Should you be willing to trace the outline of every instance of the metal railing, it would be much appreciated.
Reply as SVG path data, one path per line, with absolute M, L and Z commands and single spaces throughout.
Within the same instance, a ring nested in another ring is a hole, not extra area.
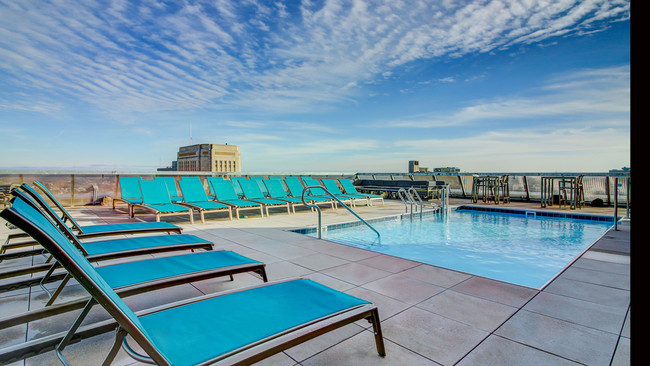
M 323 190 L 327 195 L 331 197 L 345 208 L 351 213 L 358 219 L 376 233 L 379 240 L 381 239 L 380 234 L 377 230 L 368 223 L 349 207 L 336 197 L 324 187 L 319 185 L 312 185 L 304 188 L 301 195 L 301 199 L 304 205 L 308 207 L 315 208 L 318 212 L 318 224 L 317 231 L 319 240 L 322 238 L 322 220 L 321 216 L 322 212 L 319 206 L 314 204 L 310 204 L 305 201 L 305 193 L 314 188 L 319 188 Z

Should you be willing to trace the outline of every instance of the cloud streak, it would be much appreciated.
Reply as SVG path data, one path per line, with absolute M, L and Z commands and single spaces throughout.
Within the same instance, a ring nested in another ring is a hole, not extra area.
M 207 108 L 254 108 L 258 110 L 303 112 L 340 104 L 353 104 L 364 84 L 383 77 L 394 68 L 418 60 L 481 53 L 544 41 L 556 37 L 601 30 L 606 21 L 629 19 L 629 1 L 565 1 L 548 3 L 520 1 L 435 2 L 396 0 L 380 2 L 326 0 L 283 3 L 220 0 L 168 3 L 117 1 L 110 2 L 88 1 L 83 3 L 39 1 L 7 2 L 0 6 L 0 68 L 7 88 L 23 91 L 46 90 L 111 111 L 140 112 Z M 17 105 L 11 96 L 3 95 L 0 104 L 5 110 Z M 49 101 L 33 100 L 36 105 Z

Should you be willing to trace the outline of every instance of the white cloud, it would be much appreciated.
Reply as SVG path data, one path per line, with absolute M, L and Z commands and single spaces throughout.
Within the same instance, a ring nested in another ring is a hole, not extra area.
M 379 3 L 328 0 L 318 4 L 307 2 L 292 4 L 219 0 L 215 2 L 191 2 L 169 5 L 153 2 L 93 2 L 75 3 L 9 2 L 0 7 L 0 68 L 8 77 L 9 86 L 23 90 L 45 89 L 110 110 L 140 111 L 178 110 L 209 106 L 244 106 L 264 110 L 303 111 L 328 104 L 347 103 L 355 98 L 359 88 L 350 88 L 390 74 L 392 68 L 416 60 L 488 51 L 521 43 L 539 42 L 555 36 L 597 30 L 598 20 L 629 18 L 629 1 L 566 1 L 549 3 L 492 1 L 457 3 L 393 0 Z

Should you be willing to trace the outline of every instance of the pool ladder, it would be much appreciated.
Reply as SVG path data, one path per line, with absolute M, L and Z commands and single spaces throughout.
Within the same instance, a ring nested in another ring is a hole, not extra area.
M 304 205 L 308 207 L 315 208 L 318 212 L 318 227 L 317 231 L 319 240 L 322 236 L 321 214 L 321 210 L 319 206 L 315 204 L 310 204 L 305 201 L 305 195 L 310 189 L 315 188 L 319 188 L 323 190 L 327 195 L 331 197 L 351 213 L 364 224 L 377 234 L 377 239 L 380 240 L 380 235 L 378 231 L 368 223 L 349 207 L 336 197 L 323 186 L 319 185 L 312 185 L 304 188 L 301 195 L 301 199 Z
M 419 202 L 419 206 L 420 218 L 422 218 L 422 214 L 423 208 L 424 203 L 417 191 L 412 187 L 407 190 L 401 187 L 398 191 L 398 195 L 400 199 L 405 206 L 405 210 L 408 214 L 410 206 L 410 217 L 413 218 L 413 207 L 415 206 L 417 212 L 417 203 L 415 197 Z

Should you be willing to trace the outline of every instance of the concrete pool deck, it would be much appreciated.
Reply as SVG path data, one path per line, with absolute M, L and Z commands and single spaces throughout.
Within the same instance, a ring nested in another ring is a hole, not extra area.
M 276 208 L 268 218 L 254 215 L 238 220 L 229 221 L 224 214 L 207 214 L 205 225 L 198 220 L 191 226 L 185 217 L 163 219 L 184 226 L 184 233 L 197 235 L 215 243 L 215 249 L 229 249 L 265 263 L 269 280 L 305 277 L 375 303 L 379 309 L 387 352 L 385 359 L 377 355 L 372 334 L 367 323 L 357 322 L 287 350 L 259 363 L 263 365 L 491 365 L 517 364 L 538 365 L 630 365 L 630 299 L 631 285 L 630 262 L 630 222 L 619 223 L 618 231 L 610 231 L 545 288 L 540 291 L 304 236 L 286 230 L 316 225 L 317 215 L 309 210 L 298 210 L 294 216 Z M 125 300 L 133 309 L 140 309 L 196 295 L 261 283 L 259 276 L 239 273 L 232 282 L 226 278 L 211 279 L 130 297 Z M 23 341 L 68 328 L 77 313 L 73 313 L 0 330 L 0 349 Z M 113 343 L 114 333 L 106 333 L 67 347 L 63 352 L 72 365 L 99 364 Z M 0 313 L 5 316 L 42 306 L 45 296 L 40 287 L 0 293 Z M 99 206 L 75 207 L 70 212 L 83 224 L 132 221 L 126 214 Z M 386 200 L 385 205 L 359 206 L 354 210 L 365 219 L 403 213 L 404 207 L 399 201 Z M 352 221 L 354 217 L 342 209 L 323 208 L 323 225 Z M 10 365 L 60 365 L 53 351 L 48 352 Z M 586 208 L 579 210 L 560 209 L 563 212 L 613 215 L 613 208 Z M 60 302 L 82 295 L 85 291 L 75 284 L 68 284 Z M 506 205 L 485 205 L 492 207 L 540 209 L 539 204 L 514 202 Z M 118 365 L 138 365 L 121 349 L 114 363 Z M 0 270 L 31 264 L 22 259 L 0 262 Z M 106 319 L 107 314 L 101 309 L 92 309 L 90 320 Z M 3 242 L 10 230 L 1 221 L 0 238 Z M 137 215 L 135 219 L 152 220 L 152 215 Z M 468 204 L 467 200 L 452 200 L 452 204 Z

